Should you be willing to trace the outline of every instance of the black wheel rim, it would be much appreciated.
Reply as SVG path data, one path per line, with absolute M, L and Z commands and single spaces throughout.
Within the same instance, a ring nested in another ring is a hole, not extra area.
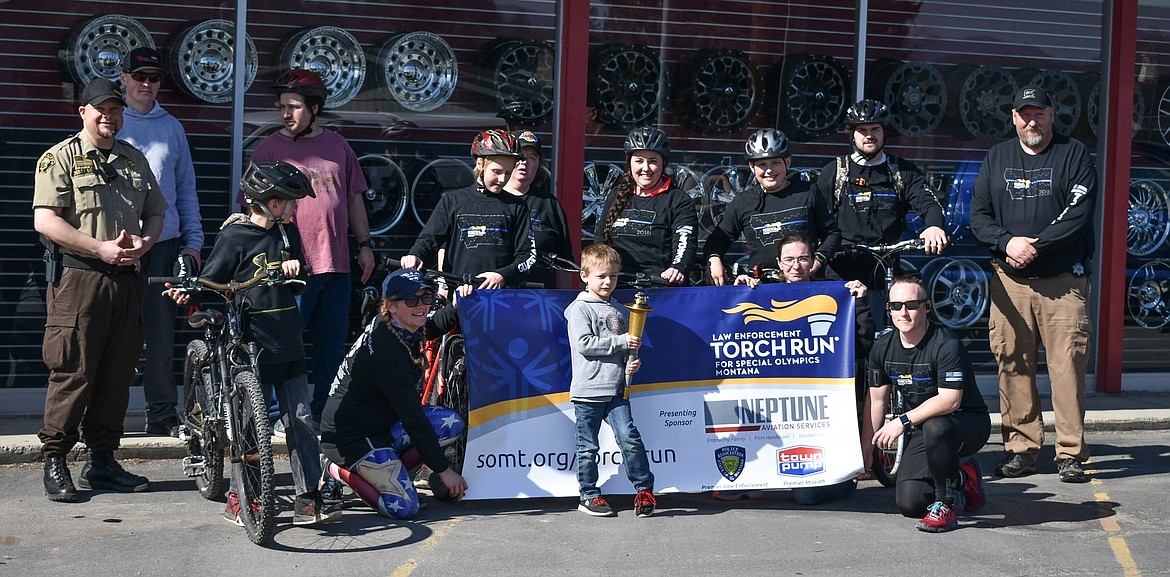
M 1012 103 L 1019 86 L 1013 76 L 1004 68 L 992 66 L 978 66 L 960 79 L 961 84 L 956 93 L 957 103 L 956 107 L 963 127 L 971 137 L 988 139 L 1005 137 L 1015 128 L 1012 119 Z
M 618 128 L 629 128 L 643 124 L 657 113 L 661 84 L 660 76 L 661 66 L 657 53 L 649 47 L 639 45 L 610 44 L 601 46 L 590 60 L 592 90 L 597 95 L 599 116 L 605 124 Z
M 713 49 L 699 52 L 676 68 L 677 81 L 673 83 L 679 105 L 676 111 L 690 128 L 702 133 L 723 134 L 733 132 L 740 129 L 754 118 L 759 108 L 762 88 L 758 70 L 748 54 L 739 51 L 720 49 Z
M 921 136 L 933 132 L 941 122 L 946 112 L 948 95 L 946 83 L 942 75 L 935 66 L 925 62 L 911 61 L 893 65 L 880 83 L 880 100 L 888 105 L 891 111 L 891 127 L 899 134 L 910 136 Z
M 809 140 L 829 135 L 838 129 L 851 102 L 852 91 L 847 70 L 836 59 L 825 56 L 800 55 L 784 57 L 777 91 L 778 99 L 778 123 L 792 137 L 802 140 Z
M 358 159 L 369 187 L 364 196 L 364 200 L 370 228 L 370 234 L 374 235 L 385 234 L 398 224 L 406 212 L 408 183 L 402 170 L 393 160 L 383 155 L 364 155 Z
M 549 43 L 530 41 L 513 41 L 505 44 L 498 50 L 489 66 L 493 76 L 494 97 L 502 115 L 512 121 L 530 125 L 540 124 L 550 116 L 553 110 L 555 86 L 555 54 Z

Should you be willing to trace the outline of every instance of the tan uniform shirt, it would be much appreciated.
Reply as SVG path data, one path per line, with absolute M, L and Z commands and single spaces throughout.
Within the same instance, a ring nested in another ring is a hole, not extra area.
M 100 241 L 114 240 L 122 229 L 133 235 L 141 235 L 141 220 L 165 213 L 168 205 L 143 153 L 124 141 L 117 141 L 107 159 L 104 152 L 96 148 L 83 133 L 79 132 L 49 149 L 37 160 L 33 206 L 62 208 L 62 218 L 83 233 Z

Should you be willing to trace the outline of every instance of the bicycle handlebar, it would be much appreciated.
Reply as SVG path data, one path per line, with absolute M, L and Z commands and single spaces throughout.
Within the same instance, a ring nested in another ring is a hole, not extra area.
M 474 276 L 470 274 L 460 275 L 444 271 L 432 270 L 423 270 L 424 277 L 433 278 L 441 278 L 455 284 L 456 286 L 465 284 L 478 286 L 484 279 L 480 276 Z M 391 266 L 398 268 L 402 268 L 400 260 L 398 259 L 387 257 L 385 262 Z M 542 283 L 525 282 L 525 288 L 545 288 Z
M 275 274 L 266 276 L 258 276 L 243 282 L 232 280 L 225 284 L 215 282 L 203 277 L 148 277 L 147 284 L 171 284 L 176 289 L 182 291 L 197 291 L 203 288 L 226 293 L 234 293 L 241 292 L 262 284 L 306 284 L 304 280 L 296 279 L 274 278 Z
M 663 286 L 674 286 L 663 278 L 642 273 L 632 273 L 620 272 L 618 280 L 637 287 L 644 287 L 652 285 Z M 552 253 L 547 253 L 539 256 L 538 263 L 553 269 L 568 272 L 581 272 L 580 266 L 573 261 Z
M 846 244 L 840 247 L 840 252 L 853 253 L 859 253 L 863 252 L 889 254 L 911 250 L 922 250 L 925 246 L 925 241 L 920 238 L 914 238 L 888 244 L 866 244 L 862 243 Z

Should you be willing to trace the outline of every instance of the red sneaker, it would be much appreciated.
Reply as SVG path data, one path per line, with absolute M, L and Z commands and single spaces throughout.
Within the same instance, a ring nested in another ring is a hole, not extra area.
M 951 506 L 938 500 L 930 506 L 925 517 L 916 526 L 919 531 L 938 533 L 945 532 L 955 529 L 957 526 L 956 514 Z
M 241 509 L 239 501 L 238 494 L 234 492 L 229 492 L 226 505 L 223 514 L 224 519 L 237 525 L 242 527 L 243 523 L 241 517 Z
M 986 495 L 979 464 L 976 460 L 970 459 L 960 464 L 960 469 L 964 477 L 963 483 L 961 488 L 965 503 L 964 508 L 965 512 L 974 513 L 980 510 L 986 503 Z
M 634 510 L 637 517 L 647 517 L 652 516 L 656 508 L 656 500 L 651 491 L 647 490 L 639 490 L 634 499 Z

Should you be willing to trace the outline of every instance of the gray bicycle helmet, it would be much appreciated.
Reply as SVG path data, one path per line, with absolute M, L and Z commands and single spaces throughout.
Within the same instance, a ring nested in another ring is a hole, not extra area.
M 631 155 L 634 151 L 645 150 L 656 152 L 663 156 L 664 159 L 668 157 L 671 151 L 669 141 L 665 132 L 657 128 L 646 126 L 635 128 L 630 131 L 624 144 L 624 149 L 627 155 Z
M 250 163 L 241 180 L 240 186 L 249 202 L 257 202 L 262 204 L 267 200 L 274 197 L 289 200 L 296 200 L 306 196 L 316 198 L 309 181 L 302 172 L 290 164 L 280 161 L 257 162 Z
M 784 132 L 771 128 L 765 128 L 756 131 L 750 136 L 745 144 L 745 158 L 749 161 L 753 161 L 774 158 L 785 158 L 791 155 L 790 141 Z
M 857 125 L 876 123 L 885 126 L 889 126 L 891 119 L 891 114 L 888 107 L 879 101 L 871 99 L 865 99 L 856 103 L 847 110 L 846 114 L 845 123 L 846 129 L 852 131 Z

